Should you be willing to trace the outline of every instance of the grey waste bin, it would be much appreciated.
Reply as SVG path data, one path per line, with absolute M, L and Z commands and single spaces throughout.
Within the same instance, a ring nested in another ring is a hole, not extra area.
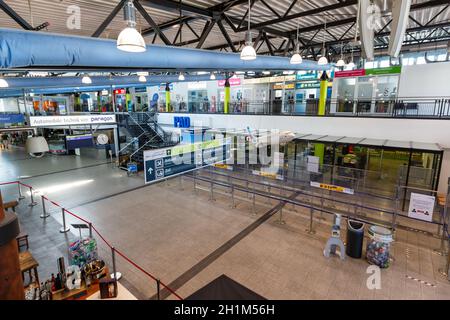
M 358 259 L 362 257 L 362 252 L 364 236 L 364 223 L 352 220 L 348 220 L 347 230 L 346 245 L 346 254 L 353 258 L 358 258 Z

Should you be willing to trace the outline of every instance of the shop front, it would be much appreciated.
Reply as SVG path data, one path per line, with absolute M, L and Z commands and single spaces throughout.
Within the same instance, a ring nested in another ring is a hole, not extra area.
M 401 67 L 399 66 L 393 66 L 393 67 L 373 69 L 364 69 L 335 72 L 335 79 L 333 85 L 331 108 L 330 113 L 359 113 L 378 114 L 391 113 L 395 107 L 395 101 L 397 97 Z

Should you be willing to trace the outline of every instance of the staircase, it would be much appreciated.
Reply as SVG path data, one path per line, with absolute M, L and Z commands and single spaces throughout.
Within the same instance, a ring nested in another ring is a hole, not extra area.
M 128 162 L 135 162 L 138 166 L 138 170 L 144 170 L 144 151 L 151 149 L 156 149 L 170 147 L 176 145 L 178 142 L 172 140 L 172 133 L 165 132 L 158 124 L 156 120 L 156 114 L 153 112 L 133 112 L 129 113 L 118 114 L 118 122 L 120 127 L 125 129 L 128 137 L 126 145 L 119 150 L 119 167 L 126 170 Z

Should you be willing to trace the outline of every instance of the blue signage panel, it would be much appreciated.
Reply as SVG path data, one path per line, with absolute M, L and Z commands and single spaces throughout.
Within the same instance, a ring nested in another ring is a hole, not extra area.
M 174 116 L 174 127 L 177 128 L 190 128 L 190 118 L 188 117 L 184 117 Z
M 231 139 L 221 141 L 213 141 L 216 143 L 207 142 L 203 142 L 171 148 L 155 150 L 149 150 L 144 153 L 145 182 L 150 183 L 192 170 L 217 163 L 222 163 L 231 157 Z M 179 152 L 184 149 L 185 151 Z
M 12 124 L 19 123 L 24 123 L 25 119 L 23 114 L 0 114 L 0 123 Z

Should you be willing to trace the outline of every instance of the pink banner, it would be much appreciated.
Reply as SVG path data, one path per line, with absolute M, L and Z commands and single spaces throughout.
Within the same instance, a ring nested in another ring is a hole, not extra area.
M 356 70 L 340 71 L 335 72 L 335 78 L 354 77 L 365 76 L 366 74 L 365 69 L 360 69 Z
M 241 85 L 241 78 L 230 78 L 229 80 L 230 86 L 237 86 Z M 218 86 L 219 86 L 223 87 L 225 84 L 226 80 L 219 80 L 218 82 Z

